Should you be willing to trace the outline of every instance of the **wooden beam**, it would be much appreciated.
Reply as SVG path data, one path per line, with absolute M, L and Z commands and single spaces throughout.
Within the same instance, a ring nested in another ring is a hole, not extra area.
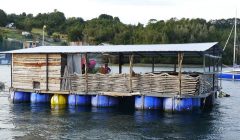
M 48 58 L 49 60 L 49 56 L 50 55 L 46 54 L 46 91 L 50 90 L 49 89 L 49 81 L 48 83 L 49 75 L 48 77 L 49 72 L 49 68 L 48 67 L 49 63 L 47 62 L 49 62 Z
M 179 79 L 179 94 L 181 97 L 181 90 L 182 84 L 181 86 L 182 82 L 181 84 L 182 80 L 181 78 L 182 76 L 182 64 L 184 53 L 178 53 L 178 61 L 179 73 L 178 72 Z
M 176 72 L 177 67 L 177 63 L 175 59 L 174 64 L 174 72 Z
M 129 58 L 130 64 L 129 68 L 130 67 L 129 81 L 129 86 L 130 92 L 133 92 L 132 87 L 132 82 L 133 68 L 133 63 L 134 55 L 132 54 Z
M 155 62 L 154 55 L 152 58 L 152 73 L 154 73 Z
M 14 61 L 13 56 L 14 54 L 11 55 L 12 59 L 11 57 L 12 61 L 11 59 L 11 89 L 13 85 L 13 59 Z
M 123 60 L 123 54 L 121 53 L 119 53 L 119 74 L 123 73 L 122 72 L 122 67 L 123 63 L 122 58 Z
M 86 94 L 88 91 L 88 66 L 87 61 L 88 57 L 86 52 L 85 55 L 85 78 L 86 90 Z

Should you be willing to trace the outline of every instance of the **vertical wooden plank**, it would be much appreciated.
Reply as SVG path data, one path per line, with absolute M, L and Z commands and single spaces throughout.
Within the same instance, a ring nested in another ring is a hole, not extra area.
M 88 58 L 87 53 L 85 53 L 85 78 L 86 90 L 86 94 L 88 91 L 88 70 L 87 59 L 88 59 L 87 56 Z
M 48 78 L 49 80 L 49 76 L 48 73 L 49 75 L 49 71 L 48 67 L 49 63 L 48 64 L 49 60 L 49 56 L 47 52 L 46 57 L 46 91 L 50 90 L 49 89 L 49 83 Z
M 174 60 L 174 72 L 176 72 L 177 64 L 176 60 L 175 62 Z
M 154 55 L 152 58 L 152 73 L 154 73 L 155 62 Z
M 122 53 L 119 53 L 119 74 L 123 73 L 122 72 Z
M 205 69 L 206 65 L 205 58 L 205 54 L 203 54 L 203 68 L 204 74 L 206 71 Z
M 132 81 L 133 67 L 133 62 L 134 56 L 135 55 L 131 54 L 129 60 L 130 58 L 130 67 L 129 65 L 130 69 L 129 80 L 129 84 L 130 92 L 134 91 L 132 89 Z
M 181 81 L 182 73 L 182 63 L 184 54 L 182 53 L 178 53 L 178 58 L 179 62 L 178 60 L 179 72 L 178 74 L 179 78 L 179 94 L 181 97 L 181 83 L 182 79 Z
M 14 57 L 13 59 L 14 55 L 15 54 L 11 54 L 12 59 L 11 62 L 11 89 L 13 86 L 13 63 Z

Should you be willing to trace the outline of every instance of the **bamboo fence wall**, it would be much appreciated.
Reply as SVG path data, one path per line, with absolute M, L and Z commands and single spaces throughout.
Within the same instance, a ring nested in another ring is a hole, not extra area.
M 70 90 L 78 92 L 118 92 L 125 93 L 134 92 L 138 92 L 146 94 L 154 93 L 163 94 L 170 94 L 175 95 L 179 94 L 179 77 L 176 75 L 171 75 L 167 73 L 157 74 L 137 74 L 132 77 L 132 88 L 130 88 L 129 79 L 129 74 L 96 74 L 88 74 L 88 79 L 86 84 L 86 77 L 83 75 L 79 75 L 75 74 L 70 76 L 71 85 L 71 89 L 64 89 L 66 90 Z M 181 95 L 197 95 L 206 93 L 210 91 L 212 87 L 212 75 L 207 75 L 191 76 L 186 74 L 182 74 L 181 79 Z

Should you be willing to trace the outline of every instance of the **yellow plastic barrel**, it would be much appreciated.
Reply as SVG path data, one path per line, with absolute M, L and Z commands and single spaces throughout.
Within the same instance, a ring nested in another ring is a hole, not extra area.
M 67 104 L 67 100 L 65 96 L 63 95 L 58 94 L 54 94 L 54 96 L 52 96 L 51 100 L 51 104 L 54 105 L 62 105 Z

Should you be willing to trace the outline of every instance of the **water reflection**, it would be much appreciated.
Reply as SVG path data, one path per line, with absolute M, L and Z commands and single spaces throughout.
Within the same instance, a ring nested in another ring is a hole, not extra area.
M 58 116 L 65 115 L 67 112 L 67 105 L 51 105 L 51 115 L 56 116 L 54 115 Z
M 91 112 L 91 107 L 89 106 L 75 106 L 69 105 L 68 107 L 68 111 L 70 114 L 74 114 L 86 112 Z
M 219 129 L 215 130 L 213 123 L 217 118 L 212 115 L 212 111 L 210 111 L 199 113 L 192 113 L 178 114 L 164 113 L 158 110 L 143 111 L 137 110 L 129 111 L 128 109 L 124 110 L 117 108 L 102 108 L 78 106 L 62 106 L 39 104 L 16 104 L 12 105 L 10 111 L 13 116 L 12 121 L 15 128 L 13 131 L 16 132 L 14 138 L 41 138 L 52 139 L 67 138 L 71 137 L 73 139 L 122 139 L 153 139 L 157 138 L 178 139 L 208 139 L 215 135 L 209 135 L 209 132 L 214 133 L 214 132 L 221 133 Z

